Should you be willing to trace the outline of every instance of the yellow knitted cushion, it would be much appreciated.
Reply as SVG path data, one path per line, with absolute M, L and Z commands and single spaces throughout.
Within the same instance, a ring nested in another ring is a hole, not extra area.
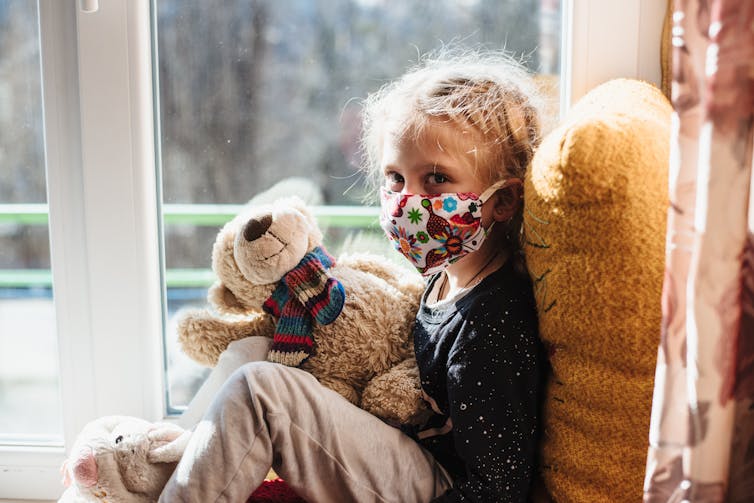
M 661 325 L 660 300 L 663 276 L 668 174 L 670 105 L 659 90 L 646 83 L 620 78 L 597 87 L 580 100 L 557 129 L 547 135 L 535 156 L 525 183 L 525 219 L 527 263 L 537 294 L 541 335 L 549 347 L 552 370 L 545 410 L 545 431 L 543 443 L 543 477 L 549 493 L 557 502 L 641 502 L 656 355 Z

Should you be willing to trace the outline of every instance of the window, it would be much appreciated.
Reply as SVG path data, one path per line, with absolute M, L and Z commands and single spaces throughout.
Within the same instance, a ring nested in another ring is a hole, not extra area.
M 4 0 L 0 2 L 0 24 L 15 9 L 38 9 L 38 41 L 43 101 L 39 113 L 44 117 L 42 142 L 46 166 L 47 196 L 24 200 L 0 200 L 0 233 L 9 229 L 7 203 L 37 205 L 13 209 L 14 225 L 26 226 L 25 232 L 42 233 L 49 228 L 49 263 L 39 263 L 23 270 L 23 289 L 39 292 L 54 283 L 54 319 L 57 341 L 44 342 L 44 349 L 57 344 L 59 404 L 54 404 L 55 397 L 40 399 L 47 411 L 62 410 L 62 445 L 58 446 L 61 428 L 47 430 L 49 444 L 17 433 L 0 443 L 0 499 L 57 499 L 62 491 L 59 470 L 65 451 L 87 421 L 113 412 L 159 420 L 166 412 L 162 326 L 158 199 L 164 215 L 167 290 L 183 288 L 188 302 L 203 302 L 209 250 L 218 225 L 254 192 L 248 185 L 233 199 L 171 189 L 171 170 L 194 160 L 170 154 L 170 109 L 154 100 L 166 92 L 189 92 L 197 70 L 188 68 L 184 84 L 175 80 L 171 88 L 154 88 L 153 72 L 165 86 L 161 65 L 153 60 L 151 33 L 155 32 L 160 62 L 168 48 L 160 38 L 160 17 L 170 13 L 163 1 L 100 0 L 97 12 L 83 13 L 78 2 Z M 539 34 L 557 40 L 554 29 L 563 26 L 561 100 L 565 106 L 595 84 L 615 76 L 638 77 L 659 82 L 657 51 L 665 1 L 643 0 L 608 2 L 601 0 L 541 0 L 536 8 L 550 26 Z M 442 21 L 449 31 L 418 43 L 422 51 L 434 46 L 437 39 L 449 40 L 476 5 L 503 9 L 514 2 L 458 0 L 445 18 L 437 8 L 426 14 Z M 428 2 L 387 0 L 354 0 L 353 5 L 394 16 Z M 379 83 L 365 81 L 362 88 L 341 86 L 342 95 L 329 97 L 321 90 L 303 100 L 308 106 L 323 98 L 348 112 L 347 101 Z M 5 161 L 7 128 L 3 125 L 0 141 L 0 192 L 21 182 L 7 176 L 9 166 Z M 312 30 L 293 24 L 271 31 L 269 44 L 286 37 L 314 36 Z M 155 153 L 161 146 L 165 167 L 164 198 L 158 198 Z M 338 198 L 347 182 L 343 181 L 322 199 L 329 205 L 348 205 L 354 201 Z M 558 64 L 557 56 L 548 53 L 539 45 L 538 65 Z M 0 121 L 7 110 L 8 91 L 0 77 Z M 194 236 L 196 251 L 179 260 L 186 239 L 182 234 Z M 193 6 L 180 2 L 172 15 L 187 20 Z M 6 70 L 7 31 L 3 23 L 0 68 Z M 270 1 L 268 22 L 281 22 L 277 2 Z M 385 67 L 369 78 L 382 79 L 400 71 Z M 0 263 L 5 288 L 9 288 L 8 261 Z M 483 42 L 498 43 L 486 37 L 482 24 L 474 34 Z M 317 6 L 316 2 L 281 2 L 285 6 Z M 177 407 L 191 395 L 187 386 L 183 396 L 174 396 Z M 213 41 L 201 30 L 192 36 L 209 44 Z M 561 6 L 563 25 L 552 15 L 554 6 Z M 330 239 L 337 240 L 340 227 L 329 225 Z M 238 6 L 250 8 L 265 2 L 249 0 Z M 231 23 L 216 30 L 231 33 L 235 29 Z M 155 131 L 156 117 L 162 120 L 162 130 Z M 4 242 L 0 261 L 8 260 Z M 414 58 L 413 50 L 396 57 Z M 339 51 L 343 39 L 332 39 Z M 168 302 L 182 302 L 168 293 Z M 0 358 L 5 358 L 5 347 L 0 347 Z M 347 163 L 339 167 L 350 175 Z M 311 141 L 299 134 L 296 141 Z M 243 156 L 232 162 L 247 162 Z
M 561 14 L 560 1 L 522 0 L 448 0 L 434 1 L 324 0 L 305 2 L 290 0 L 232 0 L 220 7 L 203 1 L 156 0 L 161 157 L 168 317 L 166 335 L 170 411 L 177 410 L 191 399 L 205 372 L 178 351 L 173 320 L 177 308 L 206 305 L 206 289 L 212 278 L 209 257 L 218 227 L 251 198 L 269 197 L 262 192 L 304 194 L 322 215 L 329 215 L 325 238 L 328 249 L 337 254 L 345 241 L 350 251 L 361 247 L 389 251 L 372 215 L 363 218 L 359 229 L 348 227 L 335 214 L 350 214 L 364 198 L 363 181 L 358 169 L 359 99 L 401 73 L 421 54 L 447 43 L 461 47 L 505 48 L 542 76 L 551 102 L 558 104 Z
M 0 170 L 4 181 L 0 186 L 0 443 L 56 443 L 62 446 L 62 424 L 55 315 L 52 298 L 42 117 L 42 98 L 37 7 L 35 3 L 21 0 L 10 0 L 0 10 L 0 132 Z

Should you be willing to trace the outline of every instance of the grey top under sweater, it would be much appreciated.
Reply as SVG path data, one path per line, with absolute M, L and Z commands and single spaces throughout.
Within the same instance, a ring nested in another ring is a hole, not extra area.
M 427 304 L 426 298 L 440 275 L 431 278 L 418 312 L 414 332 L 415 351 L 425 396 L 437 414 L 419 431 L 409 431 L 448 471 L 454 479 L 453 487 L 435 502 L 526 502 L 538 462 L 537 455 L 540 432 L 540 416 L 547 365 L 543 347 L 538 335 L 536 307 L 528 274 L 518 272 L 510 260 L 453 303 Z

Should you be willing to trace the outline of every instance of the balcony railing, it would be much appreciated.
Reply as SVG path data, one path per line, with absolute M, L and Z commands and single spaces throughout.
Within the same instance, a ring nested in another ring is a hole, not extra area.
M 243 209 L 244 205 L 222 204 L 166 204 L 161 207 L 165 225 L 215 226 L 220 227 L 230 220 Z M 376 228 L 379 208 L 360 206 L 313 206 L 312 209 L 322 229 L 334 227 L 361 229 Z M 48 225 L 48 208 L 46 204 L 0 204 L 0 224 L 23 225 Z M 0 288 L 27 288 L 31 287 L 50 288 L 53 282 L 50 269 L 0 269 Z M 168 288 L 203 287 L 210 285 L 215 277 L 210 268 L 198 268 L 196 269 L 167 269 L 166 274 L 166 284 Z

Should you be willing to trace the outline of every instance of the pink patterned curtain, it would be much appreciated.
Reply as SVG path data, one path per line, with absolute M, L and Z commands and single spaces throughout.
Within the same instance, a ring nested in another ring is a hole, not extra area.
M 752 146 L 754 142 L 754 0 L 674 0 L 672 18 L 673 71 L 672 100 L 674 108 L 670 166 L 670 202 L 667 233 L 666 269 L 663 292 L 663 321 L 656 375 L 644 496 L 644 502 L 718 502 L 741 503 L 754 501 L 754 188 L 752 184 Z

